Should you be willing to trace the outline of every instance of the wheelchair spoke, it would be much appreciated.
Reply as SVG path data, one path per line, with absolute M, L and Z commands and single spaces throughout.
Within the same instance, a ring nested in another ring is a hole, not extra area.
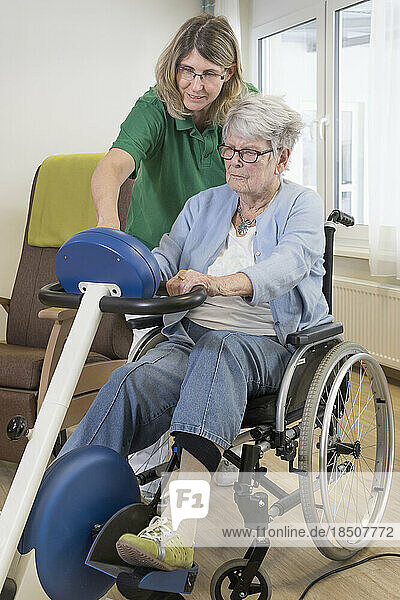
M 362 487 L 362 490 L 366 504 L 368 504 L 368 501 L 366 493 L 366 487 L 364 477 L 364 473 L 361 468 L 362 467 L 358 464 L 357 463 L 356 475 Z
M 341 439 L 342 439 L 343 435 L 345 436 L 348 442 L 353 442 L 353 440 L 343 428 L 342 423 L 341 425 L 340 420 L 337 424 L 337 426 L 339 429 L 339 431 Z
M 367 409 L 368 405 L 367 403 L 366 406 L 362 409 L 361 413 L 358 417 L 356 423 L 353 423 L 352 427 L 350 429 L 350 433 L 352 430 L 354 434 L 355 432 L 355 426 L 357 422 L 357 428 L 359 425 L 359 423 L 361 415 L 364 414 Z M 358 434 L 357 437 L 358 439 Z
M 361 432 L 360 430 L 358 436 L 359 438 L 362 436 L 363 430 L 365 423 L 366 415 L 367 413 L 365 412 L 363 420 L 361 427 Z M 374 399 L 374 392 L 371 388 L 370 391 L 370 393 L 368 394 L 367 403 L 367 407 L 371 399 Z
M 375 421 L 376 419 L 375 415 L 374 415 L 369 423 L 368 423 L 366 431 L 363 432 L 363 435 L 360 436 L 360 441 L 364 439 L 365 439 L 366 435 L 372 431 L 376 429 Z M 370 427 L 374 422 L 374 426 L 370 429 Z
M 373 473 L 375 472 L 371 469 L 371 468 L 366 461 L 367 460 L 369 460 L 375 464 L 375 460 L 367 457 L 361 456 L 361 459 L 364 461 L 365 465 L 370 472 Z
M 144 471 L 147 470 L 149 464 L 151 460 L 154 456 L 157 453 L 166 446 L 169 442 L 169 438 L 167 437 L 161 445 L 154 449 L 143 464 L 139 466 L 138 472 Z
M 345 477 L 345 475 L 340 473 L 338 473 L 338 477 L 336 482 L 332 489 L 331 490 L 340 483 L 341 487 L 341 495 L 339 499 L 339 502 L 337 506 L 339 508 L 341 502 L 343 498 L 344 494 L 349 482 L 350 477 L 346 477 L 346 481 L 343 489 L 343 477 Z
M 349 425 L 350 419 L 350 414 L 348 414 L 347 409 L 347 405 L 346 403 L 344 409 L 344 413 L 346 416 L 346 421 L 343 425 L 342 432 L 347 436 L 349 440 L 351 439 L 346 430 L 348 423 Z M 353 400 L 351 403 L 351 410 L 354 417 L 354 411 Z M 350 382 L 351 382 L 350 377 L 349 380 L 349 390 L 351 391 L 352 390 Z M 352 395 L 351 393 L 349 395 L 352 399 Z
M 360 438 L 360 441 L 364 441 L 362 440 L 365 439 L 366 435 L 371 432 L 375 430 L 377 430 L 377 426 L 375 425 L 369 429 L 365 432 L 365 434 L 361 440 Z
M 359 484 L 359 480 L 356 474 L 356 473 L 358 469 L 358 463 L 356 466 L 356 471 L 354 474 L 354 479 L 356 482 L 356 499 L 354 503 L 355 505 L 356 514 L 357 518 L 357 522 L 361 522 L 362 518 L 358 510 L 358 504 L 357 500 L 358 498 Z
M 376 449 L 376 444 L 372 444 L 365 446 L 364 444 L 363 446 L 363 450 L 367 449 L 368 448 L 375 447 Z M 376 427 L 372 428 L 376 430 Z

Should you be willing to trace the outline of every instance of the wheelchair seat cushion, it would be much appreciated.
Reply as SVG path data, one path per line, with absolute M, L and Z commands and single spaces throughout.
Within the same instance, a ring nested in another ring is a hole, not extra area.
M 278 393 L 250 398 L 248 398 L 246 409 L 242 423 L 242 427 L 255 427 L 259 425 L 275 422 L 276 401 L 278 396 Z

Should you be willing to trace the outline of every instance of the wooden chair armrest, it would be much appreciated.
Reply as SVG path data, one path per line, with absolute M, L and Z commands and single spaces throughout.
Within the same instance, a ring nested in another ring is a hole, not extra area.
M 0 297 L 0 305 L 3 306 L 3 307 L 7 313 L 9 312 L 10 304 L 10 299 L 8 298 Z
M 39 319 L 45 319 L 57 321 L 62 322 L 68 320 L 74 319 L 76 313 L 76 309 L 61 308 L 49 307 L 51 308 L 42 309 L 38 314 Z
M 42 309 L 39 313 L 39 317 L 43 319 L 49 319 L 54 320 L 54 322 L 47 345 L 43 363 L 39 387 L 37 406 L 37 412 L 39 412 L 52 377 L 56 367 L 66 340 L 72 325 L 76 311 L 75 309 L 55 308 Z

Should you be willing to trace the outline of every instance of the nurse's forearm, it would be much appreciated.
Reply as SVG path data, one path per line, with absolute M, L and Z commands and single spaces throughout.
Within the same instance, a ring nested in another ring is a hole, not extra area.
M 133 159 L 126 153 L 119 150 L 116 156 L 112 154 L 113 149 L 100 161 L 92 177 L 91 188 L 95 210 L 98 222 L 98 226 L 120 228 L 117 205 L 120 188 L 121 185 L 134 170 L 135 166 Z M 125 159 L 127 155 L 130 159 Z
M 97 224 L 98 226 L 111 227 L 119 229 L 120 225 L 117 208 L 117 201 L 120 187 L 115 179 L 109 176 L 99 176 L 98 178 L 94 177 L 92 181 L 92 195 L 98 223 Z

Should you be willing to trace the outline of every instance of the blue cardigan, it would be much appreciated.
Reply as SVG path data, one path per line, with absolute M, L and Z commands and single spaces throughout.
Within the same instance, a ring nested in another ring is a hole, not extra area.
M 333 320 L 322 292 L 324 243 L 324 208 L 320 196 L 310 189 L 281 178 L 281 186 L 273 201 L 256 219 L 256 233 L 253 244 L 256 264 L 240 270 L 250 278 L 253 288 L 253 296 L 245 299 L 252 307 L 269 301 L 274 323 L 274 328 L 280 343 L 285 344 L 286 336 L 290 333 Z M 205 273 L 218 256 L 226 240 L 232 219 L 237 207 L 238 195 L 230 189 L 228 184 L 203 191 L 189 199 L 178 216 L 170 232 L 163 235 L 159 246 L 152 251 L 160 266 L 163 278 L 170 279 L 181 269 L 192 269 Z M 164 315 L 164 334 L 170 338 L 187 336 L 180 322 L 185 313 Z

